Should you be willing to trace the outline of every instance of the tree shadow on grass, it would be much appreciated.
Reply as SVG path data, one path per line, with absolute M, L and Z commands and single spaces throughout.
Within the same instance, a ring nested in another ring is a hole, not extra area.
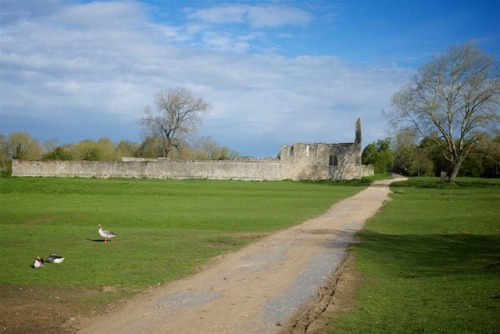
M 392 270 L 401 271 L 401 268 L 410 269 L 428 277 L 435 276 L 463 275 L 465 273 L 478 273 L 478 269 L 482 274 L 489 268 L 492 273 L 500 274 L 500 270 L 496 270 L 497 266 L 491 265 L 500 262 L 500 235 L 452 234 L 410 235 L 396 235 L 382 234 L 368 230 L 362 230 L 357 237 L 361 242 L 353 244 L 352 248 L 368 253 L 369 257 L 380 263 L 385 263 L 384 270 Z

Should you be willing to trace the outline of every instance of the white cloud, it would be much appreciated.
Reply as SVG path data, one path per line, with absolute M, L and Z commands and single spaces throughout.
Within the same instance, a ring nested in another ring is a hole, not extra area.
M 188 18 L 198 20 L 209 23 L 244 23 L 247 12 L 248 6 L 242 5 L 223 5 L 225 6 L 214 7 L 203 9 L 185 9 L 188 13 Z
M 145 9 L 140 4 L 132 2 L 118 2 L 97 1 L 88 3 L 78 4 L 63 7 L 48 19 L 52 22 L 73 28 L 88 29 L 104 29 L 136 26 L 139 28 L 145 22 L 146 16 Z
M 17 118 L 41 120 L 58 125 L 59 133 L 47 133 L 47 138 L 68 136 L 65 125 L 77 119 L 81 122 L 81 139 L 87 138 L 96 120 L 107 119 L 102 136 L 110 136 L 113 132 L 118 139 L 137 138 L 139 133 L 135 121 L 142 116 L 145 105 L 151 104 L 158 90 L 181 86 L 212 103 L 214 110 L 205 120 L 203 132 L 221 144 L 251 155 L 271 155 L 279 150 L 279 145 L 297 142 L 325 142 L 352 141 L 354 137 L 354 122 L 359 115 L 364 118 L 366 140 L 371 141 L 383 137 L 384 120 L 380 116 L 380 110 L 387 105 L 391 95 L 408 77 L 409 72 L 387 68 L 360 67 L 337 58 L 308 56 L 289 58 L 274 55 L 249 55 L 244 53 L 261 35 L 252 33 L 235 35 L 214 32 L 205 34 L 205 43 L 226 54 L 162 41 L 159 35 L 179 43 L 190 40 L 191 36 L 199 31 L 195 26 L 183 26 L 163 25 L 147 21 L 140 6 L 132 2 L 106 2 L 72 6 L 54 7 L 54 12 L 44 14 L 41 19 L 11 21 L 3 27 L 0 43 L 1 96 L 0 109 L 4 121 Z M 272 26 L 271 18 L 245 7 L 240 16 L 249 23 Z M 213 20 L 236 20 L 239 6 L 235 6 L 232 11 L 204 13 Z M 282 25 L 288 22 L 300 23 L 301 10 L 279 19 Z M 123 124 L 128 124 L 136 133 L 127 132 L 121 128 Z M 96 9 L 100 14 L 91 15 Z M 95 20 L 107 22 L 97 24 Z
M 312 20 L 312 15 L 304 10 L 285 6 L 269 6 L 261 7 L 257 6 L 249 8 L 248 13 L 248 21 L 251 26 L 260 27 L 275 27 L 285 25 L 300 25 L 308 23 Z
M 275 27 L 285 25 L 298 25 L 307 23 L 312 20 L 312 16 L 309 12 L 293 7 L 272 5 L 258 6 L 240 5 L 225 5 L 196 10 L 188 9 L 188 18 L 202 21 L 208 23 L 222 24 L 226 23 L 237 24 L 247 24 L 253 27 Z

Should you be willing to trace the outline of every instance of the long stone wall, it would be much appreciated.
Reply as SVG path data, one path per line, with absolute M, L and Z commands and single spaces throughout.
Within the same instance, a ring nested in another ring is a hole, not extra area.
M 12 167 L 12 176 L 70 177 L 123 178 L 173 178 L 180 179 L 187 178 L 210 179 L 266 180 L 277 180 L 286 179 L 286 167 L 278 161 L 251 162 L 235 161 L 168 161 L 164 160 L 148 161 L 34 161 L 14 160 Z
M 278 160 L 268 161 L 170 161 L 163 160 L 149 161 L 34 161 L 14 160 L 12 167 L 12 176 L 49 177 L 60 177 L 135 178 L 211 179 L 260 180 L 322 180 L 326 179 L 341 180 L 347 180 L 373 175 L 373 168 L 369 166 L 358 166 L 350 164 L 335 167 L 324 165 L 306 165 L 285 163 Z

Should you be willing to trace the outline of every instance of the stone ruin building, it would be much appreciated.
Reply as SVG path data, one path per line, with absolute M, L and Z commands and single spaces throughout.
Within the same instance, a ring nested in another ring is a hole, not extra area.
M 170 161 L 163 159 L 154 160 L 126 159 L 119 161 L 34 161 L 14 160 L 12 164 L 12 176 L 77 177 L 116 178 L 133 178 L 218 179 L 253 180 L 257 181 L 268 180 L 349 180 L 373 175 L 373 167 L 361 165 L 361 120 L 358 118 L 355 129 L 355 141 L 351 143 L 326 144 L 322 143 L 312 144 L 299 143 L 291 145 L 282 145 L 278 159 L 229 160 L 215 161 Z

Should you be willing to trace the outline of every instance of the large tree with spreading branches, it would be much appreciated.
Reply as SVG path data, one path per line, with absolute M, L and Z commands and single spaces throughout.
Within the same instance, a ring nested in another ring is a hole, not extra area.
M 484 52 L 469 41 L 462 45 L 450 47 L 447 51 L 435 57 L 423 66 L 410 82 L 392 97 L 392 109 L 385 113 L 388 117 L 392 128 L 399 129 L 414 129 L 421 137 L 430 139 L 441 152 L 448 162 L 448 182 L 454 183 L 461 166 L 473 147 L 479 143 L 487 132 L 497 132 L 499 112 L 500 78 L 499 63 L 493 56 Z
M 168 159 L 173 149 L 181 150 L 182 143 L 185 142 L 186 136 L 196 133 L 197 129 L 200 124 L 202 119 L 202 115 L 208 112 L 210 108 L 210 104 L 203 99 L 194 97 L 186 88 L 175 88 L 161 91 L 156 95 L 155 106 L 155 110 L 148 106 L 145 109 L 145 115 L 138 121 L 147 135 L 161 139 L 161 145 L 164 157 Z

